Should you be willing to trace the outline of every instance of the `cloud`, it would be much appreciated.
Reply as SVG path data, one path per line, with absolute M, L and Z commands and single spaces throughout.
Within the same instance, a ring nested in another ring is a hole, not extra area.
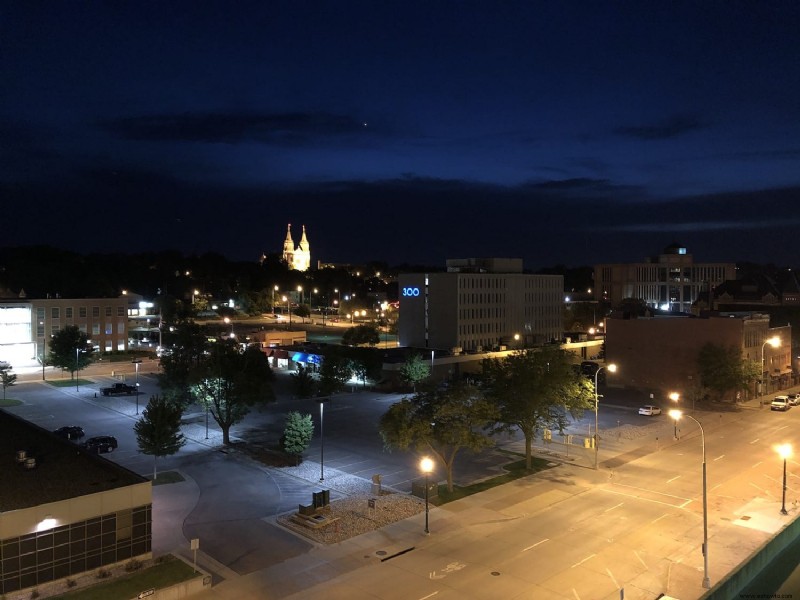
M 656 123 L 648 125 L 622 126 L 617 128 L 614 132 L 619 135 L 633 138 L 645 141 L 649 141 L 669 139 L 681 136 L 688 133 L 702 129 L 706 127 L 697 116 L 689 115 L 675 115 L 666 119 Z
M 289 146 L 306 145 L 325 138 L 373 134 L 373 129 L 364 122 L 350 116 L 319 112 L 295 112 L 291 113 L 246 113 L 236 114 L 214 113 L 196 113 L 153 115 L 122 118 L 101 122 L 102 127 L 120 138 L 141 141 L 177 141 L 233 144 L 247 142 L 255 142 Z

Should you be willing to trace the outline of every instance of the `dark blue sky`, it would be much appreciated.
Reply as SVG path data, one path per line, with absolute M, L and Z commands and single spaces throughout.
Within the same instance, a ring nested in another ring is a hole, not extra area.
M 447 257 L 522 256 L 527 267 L 641 260 L 677 240 L 700 260 L 750 261 L 800 267 L 800 3 L 735 1 L 495 2 L 210 2 L 197 2 L 6 2 L 0 9 L 0 189 L 5 217 L 0 245 L 44 243 L 85 251 L 139 251 L 169 248 L 195 253 L 214 251 L 241 260 L 280 250 L 287 223 L 306 224 L 314 258 L 342 263 L 370 259 L 440 265 Z

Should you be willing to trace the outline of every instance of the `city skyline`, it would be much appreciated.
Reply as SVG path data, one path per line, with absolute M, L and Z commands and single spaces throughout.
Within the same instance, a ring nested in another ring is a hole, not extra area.
M 800 114 L 796 100 L 800 92 L 800 7 L 794 2 L 748 3 L 452 3 L 280 2 L 123 4 L 22 3 L 5 6 L 0 35 L 6 93 L 0 100 L 0 193 L 4 198 L 4 220 L 21 226 L 5 229 L 2 246 L 43 243 L 78 251 L 133 253 L 173 248 L 192 255 L 215 251 L 235 260 L 256 260 L 263 252 L 279 254 L 287 223 L 313 231 L 313 261 L 354 263 L 367 257 L 388 262 L 443 265 L 446 258 L 469 256 L 521 256 L 526 268 L 640 261 L 677 241 L 703 262 L 754 262 L 800 266 L 800 251 L 792 242 L 800 220 L 795 211 L 800 195 Z

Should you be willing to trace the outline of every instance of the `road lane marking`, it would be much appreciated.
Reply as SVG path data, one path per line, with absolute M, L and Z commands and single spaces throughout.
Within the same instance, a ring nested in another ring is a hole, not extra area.
M 781 431 L 783 429 L 787 428 L 788 426 L 789 425 L 785 425 L 783 426 L 778 428 L 774 431 Z
M 573 587 L 572 590 L 573 594 L 576 599 L 577 600 L 581 600 L 581 599 L 577 592 Z
M 760 491 L 764 493 L 767 491 L 751 482 L 749 482 L 750 485 L 754 487 Z
M 665 513 L 663 514 L 657 518 L 651 521 L 650 523 L 653 524 L 664 518 L 668 516 L 668 513 Z
M 723 485 L 724 484 L 720 483 L 712 487 L 711 490 L 712 491 Z M 732 496 L 723 496 L 729 498 Z
M 681 475 L 678 475 L 668 480 L 667 479 L 667 483 L 670 483 L 681 477 Z
M 754 444 L 760 441 L 760 438 L 756 438 L 756 439 L 750 442 L 750 444 Z
M 641 557 L 638 553 L 637 551 L 633 551 L 636 556 L 642 564 L 648 571 L 649 569 L 649 567 L 648 566 Z
M 653 494 L 661 495 L 670 497 L 675 498 L 681 500 L 685 500 L 685 497 L 678 496 L 671 494 L 660 492 L 640 487 L 617 483 L 613 486 L 621 487 L 625 487 Z
M 763 461 L 760 461 L 758 462 L 751 467 L 751 468 L 755 468 L 762 464 Z
M 715 461 L 715 462 L 723 458 L 724 458 L 725 455 L 721 455 L 713 460 Z
M 606 570 L 609 576 L 614 584 L 616 588 L 621 589 L 617 581 L 611 572 L 610 569 L 606 568 Z
M 580 565 L 597 555 L 594 553 L 590 555 L 577 563 L 573 564 L 572 567 L 573 568 Z
M 623 503 L 625 502 L 620 502 L 620 503 L 603 511 L 605 513 L 609 512 L 625 504 Z
M 534 548 L 543 543 L 549 541 L 549 537 L 534 544 L 523 549 L 522 552 L 526 551 L 530 549 Z
M 420 598 L 419 600 L 426 600 L 438 594 L 438 591 L 436 591 L 426 596 Z
M 621 495 L 631 498 L 635 498 L 644 501 L 651 502 L 674 508 L 679 508 L 683 506 L 662 501 L 646 498 L 641 497 L 619 491 L 609 490 L 606 489 L 602 491 L 614 494 Z M 688 503 L 692 500 L 687 500 Z

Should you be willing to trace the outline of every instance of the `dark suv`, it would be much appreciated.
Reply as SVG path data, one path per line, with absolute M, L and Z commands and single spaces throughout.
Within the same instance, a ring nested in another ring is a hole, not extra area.
M 97 436 L 87 439 L 82 445 L 87 451 L 97 453 L 106 453 L 111 452 L 117 448 L 118 444 L 115 437 L 108 435 Z
M 65 426 L 54 430 L 56 431 L 52 432 L 61 437 L 63 437 L 69 440 L 74 440 L 79 439 L 84 437 L 84 431 L 82 427 L 78 426 Z

